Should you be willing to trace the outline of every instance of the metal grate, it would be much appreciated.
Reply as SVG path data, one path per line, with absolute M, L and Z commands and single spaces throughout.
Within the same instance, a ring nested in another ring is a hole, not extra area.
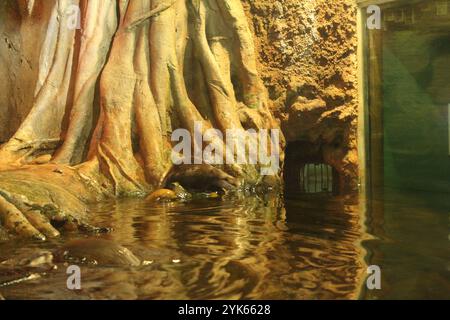
M 333 193 L 333 169 L 331 166 L 324 164 L 306 164 L 300 172 L 300 184 L 301 188 L 304 193 Z

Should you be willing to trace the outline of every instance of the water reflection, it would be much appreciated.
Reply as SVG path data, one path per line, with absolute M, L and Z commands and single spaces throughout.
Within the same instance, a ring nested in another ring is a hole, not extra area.
M 449 219 L 450 197 L 445 193 L 408 191 L 386 188 L 372 193 L 367 214 L 369 219 L 368 231 L 374 235 L 373 239 L 363 243 L 367 250 L 369 263 L 380 266 L 382 273 L 381 282 L 382 290 L 364 291 L 362 297 L 368 299 L 450 299 L 450 276 Z
M 357 199 L 311 197 L 283 202 L 276 194 L 262 198 L 254 196 L 224 200 L 216 199 L 169 205 L 150 205 L 141 200 L 127 200 L 99 205 L 93 208 L 93 222 L 98 225 L 115 228 L 113 232 L 99 237 L 119 243 L 134 252 L 146 264 L 138 267 L 90 265 L 82 265 L 82 291 L 76 292 L 66 289 L 66 267 L 59 262 L 56 270 L 33 270 L 16 262 L 15 273 L 0 267 L 0 283 L 8 284 L 0 288 L 0 292 L 7 298 L 122 299 L 315 299 L 358 298 L 364 269 L 363 258 L 364 253 L 359 244 L 362 237 L 360 211 Z M 67 241 L 80 236 L 76 234 L 68 234 L 62 239 L 44 244 L 27 242 L 0 244 L 0 261 L 46 250 L 53 252 Z M 11 284 L 5 280 L 25 278 L 31 273 L 39 273 L 39 278 Z

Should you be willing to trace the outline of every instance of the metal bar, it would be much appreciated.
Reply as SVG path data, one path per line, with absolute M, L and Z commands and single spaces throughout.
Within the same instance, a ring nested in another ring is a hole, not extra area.
M 318 181 L 317 173 L 318 169 L 317 171 L 317 166 L 318 165 L 314 164 L 314 179 L 315 177 L 314 183 L 314 187 L 315 193 L 319 192 L 317 191 L 318 189 L 317 187 Z
M 324 187 L 324 182 L 325 178 L 324 180 L 323 169 L 323 164 L 320 164 L 320 175 L 321 177 L 320 182 L 320 186 L 321 192 L 323 192 L 325 188 Z
M 307 186 L 308 180 L 308 166 L 309 165 L 305 164 L 304 169 L 304 178 L 305 176 L 304 183 L 304 192 L 307 193 L 308 193 L 309 189 L 308 191 L 308 184 Z

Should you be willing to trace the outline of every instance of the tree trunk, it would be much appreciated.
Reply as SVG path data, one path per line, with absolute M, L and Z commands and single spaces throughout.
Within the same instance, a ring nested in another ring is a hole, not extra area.
M 240 0 L 80 0 L 81 16 L 81 28 L 79 32 L 68 27 L 73 21 L 73 14 L 68 9 L 79 1 L 69 0 L 56 0 L 45 40 L 40 54 L 39 77 L 32 109 L 14 136 L 0 148 L 0 166 L 4 168 L 3 177 L 20 177 L 25 173 L 30 182 L 26 192 L 12 183 L 0 183 L 0 215 L 7 221 L 23 221 L 23 229 L 9 227 L 19 233 L 39 236 L 56 234 L 48 222 L 52 219 L 44 209 L 37 210 L 45 217 L 39 220 L 30 218 L 29 207 L 40 208 L 52 202 L 48 194 L 72 201 L 53 203 L 54 211 L 71 218 L 76 198 L 79 202 L 77 206 L 109 196 L 143 195 L 163 186 L 168 181 L 183 175 L 182 167 L 173 166 L 171 159 L 171 133 L 178 128 L 187 129 L 193 136 L 196 123 L 202 123 L 203 132 L 211 128 L 217 128 L 223 132 L 229 129 L 272 129 L 278 127 L 269 110 L 266 92 L 259 78 L 252 36 Z M 254 184 L 261 182 L 260 165 L 225 164 L 216 166 L 192 166 L 187 174 L 191 180 L 198 176 L 211 180 L 216 186 Z M 40 1 L 27 1 L 27 12 L 40 5 Z M 218 135 L 212 138 L 217 145 L 227 142 Z M 35 194 L 38 189 L 47 191 L 44 199 Z M 55 176 L 59 177 L 43 184 L 41 178 Z

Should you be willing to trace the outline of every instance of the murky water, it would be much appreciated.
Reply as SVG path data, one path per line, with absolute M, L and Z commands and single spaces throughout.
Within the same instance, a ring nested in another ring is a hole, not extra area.
M 445 193 L 431 192 L 397 191 L 387 188 L 382 194 L 375 194 L 369 203 L 367 214 L 367 230 L 376 237 L 363 243 L 368 253 L 366 260 L 371 264 L 380 266 L 382 273 L 381 281 L 382 286 L 381 290 L 365 291 L 363 297 L 370 299 L 450 299 L 450 197 Z
M 424 0 L 420 1 L 390 1 L 379 5 L 384 15 L 382 30 L 364 28 L 366 77 L 368 94 L 365 104 L 365 127 L 367 138 L 367 174 L 373 190 L 367 212 L 367 229 L 375 238 L 363 243 L 368 252 L 366 262 L 380 266 L 382 273 L 382 290 L 364 291 L 363 298 L 401 299 L 450 299 L 450 149 L 448 135 L 450 131 L 449 111 L 450 93 L 449 87 L 450 79 L 450 22 L 448 9 L 450 1 Z M 363 20 L 368 19 L 370 14 L 362 10 Z
M 0 267 L 0 293 L 7 299 L 333 299 L 361 298 L 366 299 L 433 298 L 450 299 L 449 201 L 441 195 L 400 194 L 387 191 L 384 196 L 372 199 L 366 213 L 365 205 L 354 198 L 330 198 L 315 196 L 284 201 L 275 196 L 223 200 L 219 199 L 200 200 L 188 203 L 150 205 L 141 200 L 129 200 L 99 205 L 93 208 L 93 221 L 96 225 L 115 228 L 113 232 L 94 238 L 93 247 L 81 250 L 95 255 L 96 240 L 105 239 L 130 249 L 145 264 L 140 266 L 126 265 L 105 253 L 106 258 L 99 255 L 98 261 L 109 261 L 113 263 L 81 264 L 81 291 L 67 290 L 67 263 L 57 262 L 55 266 L 45 259 L 66 243 L 78 238 L 93 238 L 75 233 L 65 234 L 62 239 L 42 243 L 25 241 L 0 243 Z M 373 264 L 379 265 L 382 271 L 382 289 L 370 291 L 365 289 L 366 267 Z
M 67 263 L 56 263 L 56 268 L 46 264 L 40 258 L 38 265 L 32 268 L 20 261 L 24 257 L 42 254 L 43 250 L 54 252 L 70 239 L 79 238 L 79 234 L 66 234 L 63 238 L 46 243 L 18 242 L 0 244 L 0 261 L 15 259 L 11 264 L 0 267 L 0 292 L 8 299 L 240 299 L 302 299 L 357 298 L 360 292 L 364 252 L 360 246 L 362 235 L 358 201 L 354 199 L 328 198 L 310 198 L 284 202 L 276 196 L 268 196 L 264 199 L 254 196 L 243 199 L 222 200 L 210 199 L 190 203 L 150 205 L 141 200 L 130 200 L 100 205 L 93 209 L 93 221 L 96 225 L 114 228 L 114 232 L 97 237 L 117 242 L 130 250 L 146 264 L 136 267 L 121 265 L 81 265 L 81 291 L 67 290 Z

